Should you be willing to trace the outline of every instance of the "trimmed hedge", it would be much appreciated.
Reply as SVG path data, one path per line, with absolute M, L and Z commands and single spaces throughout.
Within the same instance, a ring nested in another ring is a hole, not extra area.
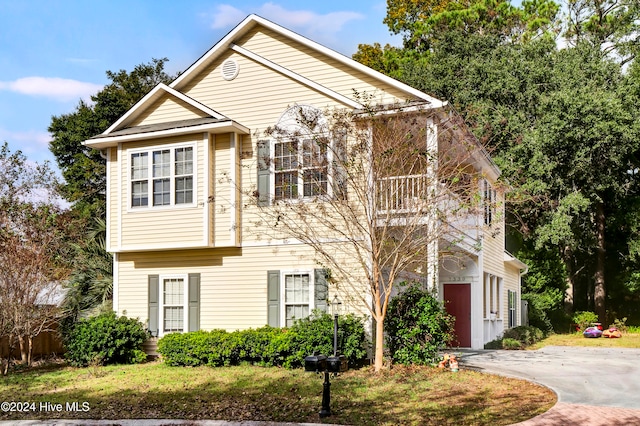
M 223 330 L 201 331 L 186 333 L 172 333 L 161 338 L 158 343 L 158 351 L 162 356 L 165 363 L 172 366 L 195 366 L 199 365 L 218 366 L 236 365 L 244 363 L 266 366 L 280 366 L 288 368 L 294 368 L 303 366 L 305 356 L 311 355 L 314 351 L 328 355 L 333 354 L 333 318 L 325 313 L 314 312 L 313 316 L 298 321 L 290 328 L 276 328 L 267 326 L 257 329 L 229 332 Z M 339 317 L 339 331 L 338 336 L 340 352 L 348 358 L 351 365 L 355 365 L 366 358 L 364 325 L 362 320 L 352 315 Z
M 139 320 L 122 316 L 117 318 L 114 311 L 78 321 L 71 329 L 65 337 L 66 357 L 71 365 L 76 366 L 119 364 L 139 363 L 146 361 L 147 355 L 142 351 L 141 346 L 148 337 L 143 325 Z

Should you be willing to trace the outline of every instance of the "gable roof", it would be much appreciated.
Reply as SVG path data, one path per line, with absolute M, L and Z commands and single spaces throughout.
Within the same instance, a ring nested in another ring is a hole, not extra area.
M 440 108 L 447 104 L 435 98 L 410 86 L 400 82 L 320 44 L 259 16 L 252 14 L 247 17 L 193 64 L 175 80 L 171 83 L 169 87 L 179 90 L 187 85 L 191 80 L 197 76 L 220 56 L 231 50 L 239 51 L 244 50 L 234 43 L 259 25 L 293 40 L 319 53 L 323 54 L 368 76 L 394 87 L 430 104 L 430 108 Z M 354 104 L 353 107 L 362 107 Z
M 103 135 L 107 135 L 133 121 L 152 104 L 164 96 L 168 95 L 176 98 L 188 104 L 207 115 L 219 120 L 224 119 L 225 117 L 207 106 L 162 83 L 160 83 L 139 101 L 119 119 L 103 132 Z
M 201 130 L 234 131 L 241 133 L 249 133 L 249 129 L 182 92 L 191 81 L 197 78 L 215 61 L 221 56 L 233 51 L 246 57 L 294 80 L 305 86 L 310 87 L 356 110 L 363 107 L 359 102 L 279 65 L 236 44 L 243 37 L 259 26 L 274 32 L 301 44 L 312 51 L 336 61 L 355 71 L 398 90 L 431 109 L 439 109 L 448 104 L 383 74 L 294 32 L 256 15 L 249 15 L 169 85 L 159 84 L 140 100 L 119 119 L 101 134 L 90 139 L 84 143 L 98 149 L 102 149 L 123 141 L 147 139 L 152 137 L 183 134 Z M 180 104 L 182 109 L 191 111 L 192 116 L 182 116 L 180 120 L 156 125 L 148 123 L 141 125 L 139 121 L 163 99 L 168 99 Z

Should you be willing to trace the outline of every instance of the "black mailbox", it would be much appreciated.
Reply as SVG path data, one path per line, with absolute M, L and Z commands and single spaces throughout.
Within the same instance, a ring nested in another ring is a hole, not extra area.
M 327 365 L 327 371 L 334 373 L 344 372 L 348 370 L 348 361 L 344 355 L 337 356 L 331 356 L 326 359 Z
M 323 355 L 311 355 L 304 358 L 305 364 L 305 371 L 310 372 L 320 372 L 324 371 L 326 367 L 327 357 Z

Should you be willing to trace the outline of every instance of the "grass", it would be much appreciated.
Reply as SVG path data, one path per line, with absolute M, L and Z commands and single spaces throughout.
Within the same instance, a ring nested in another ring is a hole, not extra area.
M 302 371 L 248 366 L 216 368 L 202 367 L 193 368 L 170 367 L 158 362 L 140 365 L 75 368 L 61 366 L 17 372 L 0 379 L 0 401 L 35 402 L 36 412 L 0 412 L 0 420 L 72 418 L 112 419 L 133 418 L 161 418 L 321 422 L 318 416 L 322 392 L 322 376 Z M 329 423 L 360 425 L 507 425 L 525 420 L 547 411 L 557 400 L 550 390 L 525 381 L 462 370 L 456 373 L 427 367 L 398 367 L 376 374 L 366 368 L 347 372 L 331 381 L 331 417 L 324 420 Z M 63 405 L 63 412 L 40 411 L 40 401 Z M 66 411 L 66 403 L 88 403 L 88 411 Z
M 585 338 L 582 333 L 554 334 L 550 335 L 541 341 L 529 347 L 528 349 L 539 349 L 545 346 L 575 346 L 598 347 L 609 347 L 640 348 L 640 331 L 634 328 L 632 333 L 623 333 L 622 338 L 613 339 L 601 337 L 599 338 Z

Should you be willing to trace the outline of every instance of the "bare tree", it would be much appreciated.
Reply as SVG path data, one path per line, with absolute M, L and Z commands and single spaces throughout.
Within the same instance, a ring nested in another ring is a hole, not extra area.
M 483 222 L 477 220 L 481 201 L 479 192 L 482 169 L 479 165 L 487 161 L 486 153 L 452 111 L 434 110 L 418 103 L 364 109 L 360 111 L 320 111 L 306 106 L 292 107 L 294 112 L 266 132 L 271 142 L 258 141 L 258 172 L 273 173 L 272 192 L 258 182 L 257 191 L 251 192 L 258 206 L 258 213 L 246 232 L 261 234 L 261 238 L 295 241 L 313 248 L 317 262 L 330 270 L 336 292 L 354 308 L 370 314 L 375 323 L 375 370 L 380 370 L 383 365 L 384 321 L 395 284 L 407 274 L 420 279 L 430 287 L 437 282 L 438 258 L 444 253 L 452 253 L 468 232 L 472 232 Z
M 66 220 L 59 207 L 48 200 L 55 182 L 48 167 L 30 164 L 19 151 L 11 154 L 5 143 L 0 153 L 0 336 L 9 339 L 9 354 L 2 372 L 6 374 L 13 344 L 18 341 L 23 364 L 30 365 L 32 361 L 33 338 L 42 332 L 50 329 L 58 319 L 59 313 L 55 298 L 58 289 L 57 282 L 65 277 L 67 271 L 65 267 L 63 246 L 65 238 L 62 231 L 65 227 Z

